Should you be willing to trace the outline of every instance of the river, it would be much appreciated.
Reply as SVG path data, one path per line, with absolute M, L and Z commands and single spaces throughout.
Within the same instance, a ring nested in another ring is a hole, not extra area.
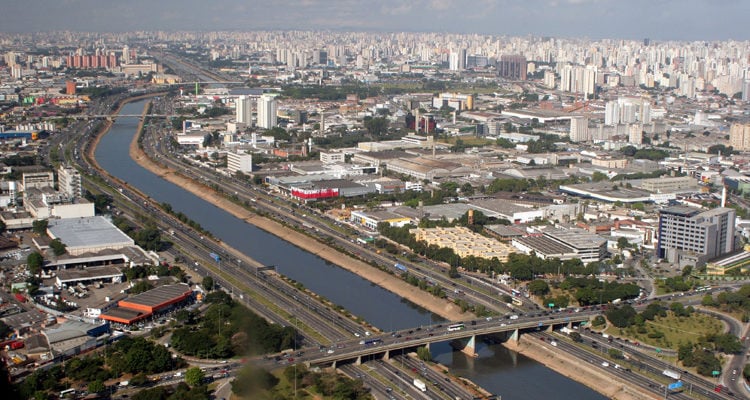
M 278 272 L 303 284 L 310 289 L 384 330 L 399 329 L 442 322 L 442 318 L 356 275 L 334 265 L 285 241 L 234 217 L 230 214 L 142 168 L 129 157 L 128 149 L 138 125 L 138 117 L 118 118 L 108 133 L 102 138 L 95 152 L 96 161 L 108 172 L 143 192 L 158 202 L 171 204 L 174 210 L 184 213 L 226 244 L 266 265 L 275 265 Z M 504 399 L 606 399 L 596 392 L 500 345 L 479 345 L 480 358 L 470 359 L 455 351 L 445 342 L 431 347 L 435 359 L 450 368 L 455 374 L 465 377 Z M 124 105 L 121 114 L 141 114 L 145 100 Z

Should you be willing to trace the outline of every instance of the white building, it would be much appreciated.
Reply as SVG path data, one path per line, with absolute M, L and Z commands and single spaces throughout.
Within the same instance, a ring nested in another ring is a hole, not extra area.
M 235 103 L 236 109 L 236 122 L 248 125 L 250 125 L 252 121 L 252 107 L 250 99 L 246 96 L 243 95 L 238 97 Z
M 266 129 L 270 129 L 277 126 L 277 102 L 274 94 L 264 94 L 258 99 L 257 106 L 257 126 Z
M 573 142 L 583 142 L 591 140 L 588 128 L 588 120 L 586 117 L 578 116 L 571 118 L 570 133 L 570 140 Z
M 82 197 L 82 189 L 81 175 L 75 168 L 68 166 L 61 166 L 58 171 L 58 185 L 59 191 L 65 194 L 70 198 L 78 198 Z
M 239 151 L 235 152 L 231 151 L 227 153 L 227 171 L 233 174 L 238 172 L 247 173 L 252 173 L 252 155 L 250 154 Z

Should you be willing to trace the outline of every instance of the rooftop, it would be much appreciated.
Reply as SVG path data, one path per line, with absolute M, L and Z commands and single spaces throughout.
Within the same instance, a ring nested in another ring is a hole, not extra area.
M 48 231 L 52 238 L 59 238 L 66 246 L 74 248 L 87 247 L 97 247 L 103 245 L 126 243 L 132 245 L 134 241 L 121 231 L 105 218 L 100 216 L 89 217 L 58 219 L 49 220 Z
M 126 299 L 128 303 L 144 305 L 150 307 L 155 307 L 181 296 L 187 292 L 191 292 L 190 286 L 183 284 L 177 284 L 175 285 L 170 285 L 160 286 L 146 292 L 141 293 Z

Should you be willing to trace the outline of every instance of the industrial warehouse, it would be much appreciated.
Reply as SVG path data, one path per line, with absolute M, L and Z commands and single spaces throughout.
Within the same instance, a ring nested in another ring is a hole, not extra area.
M 185 284 L 177 284 L 175 285 L 165 285 L 133 296 L 118 302 L 117 307 L 111 308 L 101 314 L 100 318 L 104 320 L 126 325 L 131 325 L 140 321 L 148 318 L 155 314 L 163 313 L 181 304 L 189 302 L 193 299 L 193 293 L 189 286 Z

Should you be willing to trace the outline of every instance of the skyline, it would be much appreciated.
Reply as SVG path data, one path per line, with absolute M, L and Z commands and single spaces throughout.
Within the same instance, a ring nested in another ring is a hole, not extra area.
M 97 0 L 33 0 L 29 2 L 14 2 L 4 5 L 3 32 L 19 33 L 59 31 L 106 32 L 151 31 L 206 31 L 311 30 L 390 32 L 432 32 L 518 36 L 526 35 L 600 39 L 707 40 L 748 40 L 750 35 L 744 28 L 744 17 L 750 14 L 750 3 L 738 0 L 634 0 L 629 2 L 610 0 L 416 0 L 407 4 L 397 0 L 383 0 L 375 3 L 362 0 L 327 1 L 323 0 L 278 0 L 270 2 L 227 0 L 179 0 L 112 2 L 105 6 Z

